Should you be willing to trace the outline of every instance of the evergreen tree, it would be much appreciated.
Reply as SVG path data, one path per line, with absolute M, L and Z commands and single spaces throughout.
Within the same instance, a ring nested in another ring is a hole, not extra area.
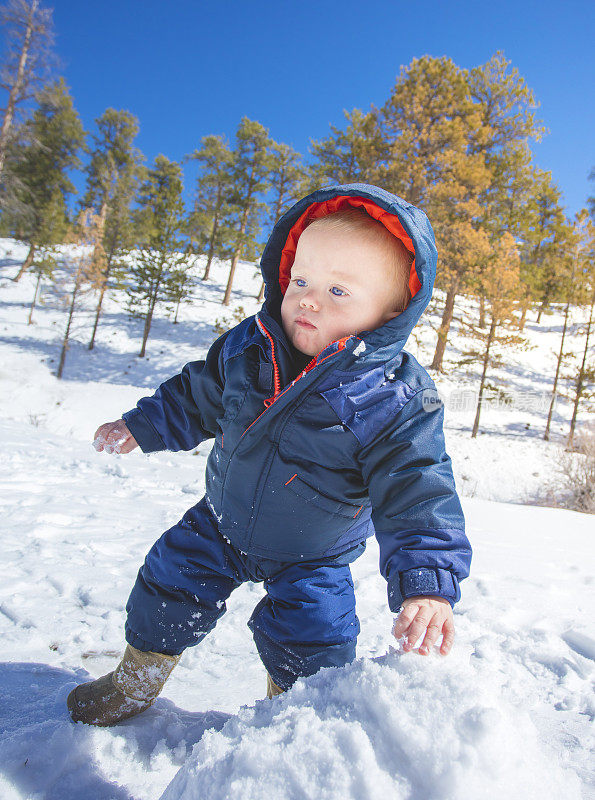
M 311 142 L 310 150 L 315 159 L 308 169 L 306 193 L 329 183 L 373 182 L 377 173 L 379 161 L 384 150 L 384 145 L 378 125 L 376 108 L 366 113 L 354 108 L 351 112 L 343 111 L 347 124 L 344 130 L 331 124 L 331 134 L 325 139 Z
M 62 379 L 66 356 L 69 346 L 72 324 L 81 296 L 86 289 L 96 289 L 105 268 L 105 255 L 102 244 L 104 234 L 105 214 L 95 214 L 92 209 L 85 209 L 81 213 L 73 230 L 67 238 L 69 242 L 76 245 L 75 255 L 71 261 L 68 279 L 67 321 L 63 338 L 59 364 L 56 374 L 57 378 Z
M 69 232 L 66 217 L 62 193 L 57 192 L 48 205 L 47 211 L 43 219 L 43 227 L 40 233 L 40 240 L 47 243 L 39 246 L 36 250 L 31 267 L 36 277 L 34 295 L 29 309 L 28 324 L 32 324 L 34 310 L 39 297 L 42 281 L 53 279 L 55 270 L 57 266 L 57 252 L 56 245 L 50 242 L 62 242 Z
M 533 93 L 515 68 L 499 51 L 485 64 L 471 70 L 467 73 L 472 99 L 480 111 L 482 127 L 487 134 L 473 145 L 472 150 L 483 154 L 490 177 L 490 182 L 478 198 L 482 213 L 479 223 L 486 232 L 492 246 L 505 231 L 511 233 L 517 241 L 524 238 L 526 222 L 525 206 L 529 199 L 532 186 L 531 154 L 528 143 L 531 137 L 539 142 L 544 130 L 540 122 L 536 120 L 533 111 L 537 106 Z M 521 293 L 518 300 L 521 306 L 522 325 L 530 299 L 526 282 L 520 281 Z M 484 298 L 480 297 L 480 326 L 483 326 Z
M 471 436 L 476 437 L 479 427 L 481 408 L 485 391 L 497 391 L 498 387 L 489 383 L 487 375 L 490 368 L 499 367 L 502 362 L 502 350 L 509 352 L 512 347 L 526 346 L 526 339 L 510 331 L 516 327 L 516 320 L 514 316 L 514 302 L 518 292 L 519 270 L 519 256 L 515 241 L 509 233 L 505 233 L 494 247 L 487 266 L 482 275 L 483 292 L 489 305 L 490 325 L 487 333 L 472 325 L 468 325 L 468 333 L 481 342 L 481 348 L 468 350 L 463 353 L 465 357 L 473 359 L 481 358 L 482 366 L 476 413 Z
M 31 325 L 33 321 L 33 313 L 40 296 L 40 290 L 42 287 L 42 280 L 46 279 L 50 280 L 53 278 L 57 263 L 55 248 L 52 246 L 41 246 L 37 251 L 32 264 L 32 272 L 36 275 L 36 279 L 34 293 L 29 309 L 27 324 Z
M 578 289 L 578 302 L 580 306 L 586 305 L 588 317 L 584 329 L 585 341 L 580 362 L 573 376 L 573 411 L 568 439 L 568 447 L 572 447 L 576 428 L 577 417 L 581 402 L 591 403 L 589 407 L 592 412 L 595 398 L 595 350 L 591 338 L 595 324 L 595 225 L 587 218 L 587 210 L 583 209 L 577 216 L 577 221 L 581 228 L 581 258 L 579 262 Z
M 2 124 L 0 130 L 0 175 L 6 184 L 6 178 L 3 174 L 7 151 L 10 143 L 15 141 L 15 118 L 20 106 L 27 100 L 32 98 L 57 62 L 52 51 L 54 40 L 52 20 L 52 9 L 44 9 L 38 0 L 10 0 L 0 8 L 0 24 L 3 29 L 3 62 L 0 71 L 0 88 L 8 93 L 6 105 L 3 109 Z
M 189 218 L 188 231 L 193 251 L 207 254 L 207 261 L 202 280 L 208 280 L 213 258 L 225 259 L 231 257 L 230 240 L 232 235 L 230 199 L 233 187 L 231 169 L 233 157 L 227 141 L 221 136 L 210 135 L 202 138 L 201 147 L 188 156 L 186 160 L 197 160 L 200 170 L 196 186 L 196 193 L 193 211 Z
M 271 160 L 270 152 L 271 142 L 268 132 L 260 123 L 243 117 L 236 133 L 236 142 L 233 154 L 232 173 L 233 193 L 230 199 L 237 220 L 232 239 L 233 252 L 227 286 L 222 304 L 229 305 L 235 270 L 241 257 L 248 259 L 255 259 L 256 255 L 260 218 L 267 208 L 266 204 L 259 198 L 268 191 L 270 184 Z
M 497 52 L 488 62 L 467 72 L 467 76 L 471 98 L 479 112 L 482 135 L 471 145 L 471 152 L 482 152 L 490 175 L 490 182 L 478 198 L 484 213 L 482 223 L 490 233 L 490 242 L 494 241 L 505 232 L 509 232 L 517 239 L 522 237 L 523 209 L 532 187 L 531 172 L 531 155 L 528 145 L 529 139 L 540 140 L 544 132 L 543 124 L 536 119 L 533 111 L 537 106 L 532 90 L 527 86 L 524 79 L 505 57 L 502 52 Z
M 173 323 L 177 325 L 178 319 L 179 309 L 182 302 L 188 301 L 192 296 L 192 276 L 189 270 L 193 265 L 191 250 L 189 244 L 186 249 L 186 259 L 182 261 L 170 271 L 170 279 L 167 283 L 165 289 L 165 299 L 170 305 L 170 310 L 174 310 L 174 316 Z
M 577 284 L 581 270 L 579 264 L 582 255 L 581 251 L 582 229 L 584 225 L 586 212 L 584 216 L 577 215 L 572 231 L 565 239 L 564 244 L 560 243 L 559 256 L 556 260 L 559 267 L 559 273 L 561 281 L 560 289 L 566 300 L 563 325 L 559 351 L 557 356 L 556 365 L 549 411 L 544 434 L 544 439 L 549 440 L 550 431 L 553 412 L 558 393 L 558 383 L 564 361 L 572 354 L 564 351 L 566 337 L 569 327 L 571 309 L 577 295 Z
M 305 170 L 301 160 L 301 156 L 289 145 L 271 141 L 271 169 L 270 173 L 271 195 L 270 213 L 267 222 L 268 227 L 272 229 L 284 212 L 297 202 L 302 192 L 303 182 L 305 178 Z M 257 298 L 259 302 L 263 301 L 265 286 L 262 280 L 261 285 Z
M 141 163 L 143 156 L 133 143 L 138 133 L 138 120 L 130 112 L 109 108 L 96 121 L 98 132 L 93 138 L 93 146 L 89 163 L 86 168 L 87 178 L 87 188 L 82 203 L 83 207 L 91 207 L 105 216 L 103 248 L 106 254 L 104 273 L 101 277 L 93 329 L 88 348 L 93 349 L 105 294 L 107 290 L 114 287 L 123 267 L 122 256 L 132 247 L 134 235 L 131 212 L 131 205 L 138 188 L 139 181 L 147 175 Z
M 145 320 L 141 349 L 138 357 L 144 357 L 156 304 L 169 299 L 187 256 L 182 235 L 185 225 L 182 195 L 182 172 L 179 164 L 159 154 L 149 172 L 147 180 L 141 187 L 139 201 L 143 227 L 148 233 L 147 239 L 134 255 L 126 288 L 130 310 L 140 315 Z
M 48 218 L 56 214 L 56 204 L 62 201 L 62 207 L 66 210 L 66 196 L 76 191 L 67 174 L 68 170 L 80 166 L 79 151 L 85 146 L 84 141 L 85 134 L 78 114 L 73 107 L 72 100 L 65 82 L 61 80 L 45 88 L 37 95 L 38 107 L 25 127 L 25 141 L 12 168 L 17 175 L 21 185 L 20 191 L 21 211 L 12 223 L 19 236 L 29 243 L 29 253 L 15 280 L 19 279 L 32 263 L 36 247 L 55 242 L 55 235 L 48 225 Z
M 560 287 L 564 282 L 566 269 L 560 258 L 560 253 L 566 251 L 570 233 L 560 200 L 562 194 L 552 180 L 551 173 L 535 169 L 533 190 L 524 209 L 523 261 L 530 290 L 536 301 L 541 302 L 536 322 L 540 322 L 542 312 L 548 307 L 550 300 L 559 295 Z

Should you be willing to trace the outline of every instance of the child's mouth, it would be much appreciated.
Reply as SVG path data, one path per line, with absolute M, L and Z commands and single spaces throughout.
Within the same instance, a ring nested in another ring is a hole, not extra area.
M 307 329 L 314 329 L 317 327 L 303 318 L 299 318 L 297 319 L 296 320 L 296 324 Z

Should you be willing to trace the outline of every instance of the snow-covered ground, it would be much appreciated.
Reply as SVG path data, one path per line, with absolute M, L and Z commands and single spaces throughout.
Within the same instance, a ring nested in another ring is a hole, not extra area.
M 5 800 L 153 800 L 296 799 L 361 800 L 383 796 L 401 800 L 458 800 L 594 798 L 593 739 L 595 656 L 593 554 L 593 517 L 568 510 L 530 505 L 561 480 L 558 470 L 571 407 L 557 404 L 551 443 L 541 438 L 548 409 L 483 411 L 480 436 L 469 438 L 475 407 L 456 410 L 457 391 L 476 388 L 478 366 L 468 373 L 453 364 L 466 344 L 456 325 L 446 373 L 436 380 L 447 405 L 447 440 L 474 550 L 472 576 L 462 584 L 462 601 L 455 607 L 456 643 L 450 656 L 402 654 L 390 633 L 392 623 L 374 541 L 353 567 L 361 626 L 357 661 L 343 670 L 323 670 L 272 701 L 265 700 L 265 674 L 245 622 L 264 591 L 260 585 L 246 583 L 231 596 L 226 616 L 198 648 L 187 651 L 153 709 L 111 730 L 70 723 L 64 699 L 77 682 L 112 670 L 123 651 L 124 607 L 139 565 L 152 542 L 201 496 L 208 442 L 194 453 L 115 456 L 95 453 L 90 443 L 97 425 L 117 417 L 187 361 L 201 357 L 215 336 L 213 322 L 232 315 L 220 305 L 226 274 L 222 264 L 173 326 L 163 308 L 155 320 L 145 359 L 138 359 L 142 323 L 128 318 L 121 296 L 108 298 L 94 351 L 86 350 L 92 323 L 92 296 L 78 315 L 62 382 L 55 378 L 65 314 L 51 293 L 27 326 L 27 305 L 33 294 L 33 277 L 10 282 L 25 254 L 22 244 L 0 240 L 0 554 L 0 632 L 3 653 L 0 662 L 0 799 Z M 526 329 L 534 349 L 513 354 L 498 376 L 511 394 L 549 391 L 562 319 L 557 313 L 535 326 L 533 313 Z M 259 285 L 253 265 L 239 265 L 234 304 L 253 314 Z M 430 362 L 435 333 L 422 324 L 412 351 L 424 365 Z M 477 314 L 473 302 L 457 305 L 457 314 Z

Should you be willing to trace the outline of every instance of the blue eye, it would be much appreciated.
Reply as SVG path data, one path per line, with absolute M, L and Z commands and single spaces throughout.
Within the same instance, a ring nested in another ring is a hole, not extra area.
M 295 281 L 296 285 L 300 286 L 305 286 L 306 284 L 305 280 L 304 279 L 296 278 Z
M 341 296 L 345 294 L 345 292 L 337 287 L 333 287 L 332 286 L 331 291 L 335 296 Z

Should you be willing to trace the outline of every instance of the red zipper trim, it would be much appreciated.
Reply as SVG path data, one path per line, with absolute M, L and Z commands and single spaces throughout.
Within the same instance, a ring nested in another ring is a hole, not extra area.
M 279 392 L 280 386 L 278 367 L 275 357 L 274 343 L 272 337 L 257 315 L 256 321 L 260 329 L 269 340 L 271 344 L 274 369 L 274 395 L 264 400 L 265 408 L 261 413 L 246 429 L 243 433 L 242 436 L 255 424 L 271 405 L 281 397 L 304 375 L 314 367 L 317 363 L 318 353 L 299 374 L 283 391 Z M 321 359 L 320 363 L 345 348 L 347 340 L 351 338 L 350 335 L 329 344 L 338 343 L 338 349 Z
M 272 398 L 265 399 L 265 407 L 268 407 L 267 403 L 272 402 L 274 397 L 279 393 L 280 387 L 280 382 L 278 366 L 275 355 L 275 350 L 273 338 L 259 318 L 257 316 L 256 320 L 259 327 L 264 334 L 268 339 L 271 345 L 272 357 L 274 372 L 274 392 Z

